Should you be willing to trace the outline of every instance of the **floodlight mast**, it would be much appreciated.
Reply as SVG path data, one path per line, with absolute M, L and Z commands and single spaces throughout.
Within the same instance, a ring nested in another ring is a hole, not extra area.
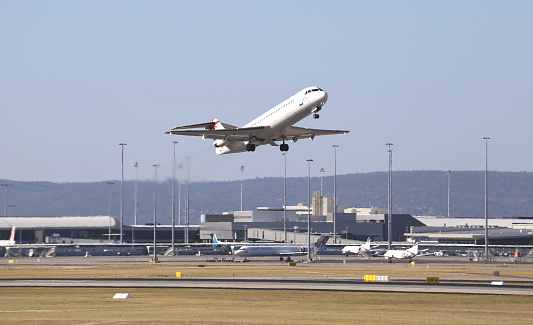
M 310 241 L 311 233 L 310 235 L 311 230 L 310 226 L 311 212 L 310 214 L 311 206 L 311 200 L 310 179 L 310 166 L 313 161 L 312 159 L 307 159 L 308 165 L 308 216 L 307 220 L 308 224 L 308 234 L 307 238 L 308 250 L 308 261 L 311 262 L 311 250 L 310 252 L 311 246 L 311 239 Z
M 489 260 L 488 253 L 488 140 L 490 140 L 490 137 L 486 137 L 482 138 L 484 139 L 486 143 L 485 148 L 485 246 L 484 248 L 485 260 Z
M 391 146 L 394 144 L 390 143 L 385 144 L 389 147 L 388 151 L 389 155 L 389 162 L 388 183 L 388 223 L 387 221 L 388 227 L 388 250 L 392 250 L 392 151 Z

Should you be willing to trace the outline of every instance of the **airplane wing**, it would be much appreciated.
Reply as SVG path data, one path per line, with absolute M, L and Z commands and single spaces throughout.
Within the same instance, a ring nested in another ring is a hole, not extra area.
M 315 136 L 328 135 L 341 134 L 345 134 L 350 132 L 346 130 L 326 130 L 316 129 L 304 128 L 292 126 L 286 130 L 283 134 L 271 140 L 276 141 L 291 140 L 295 142 L 299 139 L 305 139 L 309 138 L 314 139 Z
M 282 252 L 284 253 L 279 253 L 276 255 L 281 256 L 285 256 L 283 257 L 291 256 L 304 255 L 308 253 L 306 252 Z
M 211 121 L 209 122 L 196 124 L 183 126 L 176 127 L 171 130 L 171 131 L 185 129 L 190 129 L 201 128 L 213 130 L 216 123 L 217 122 Z M 237 129 L 237 127 L 226 123 L 223 123 L 219 121 L 219 122 L 224 128 L 233 129 Z
M 221 124 L 225 127 L 222 129 L 214 129 L 215 122 L 207 122 L 198 124 L 176 127 L 165 133 L 169 134 L 191 136 L 201 136 L 205 139 L 223 139 L 231 141 L 246 141 L 255 136 L 258 136 L 262 130 L 266 128 L 266 126 L 249 127 L 245 128 L 240 128 L 227 124 Z M 349 132 L 344 130 L 325 130 L 304 128 L 292 126 L 285 130 L 282 134 L 271 139 L 263 139 L 269 141 L 272 145 L 276 145 L 274 141 L 290 140 L 294 142 L 300 139 L 305 139 L 309 138 L 314 139 L 315 136 L 341 134 L 345 134 Z M 190 129 L 197 129 L 195 130 L 188 130 Z
M 175 128 L 170 131 L 166 132 L 166 134 L 182 135 L 189 136 L 201 136 L 205 139 L 222 139 L 238 141 L 246 141 L 251 137 L 257 135 L 259 131 L 263 130 L 266 127 L 262 126 L 258 127 L 240 128 L 235 127 L 215 130 L 209 128 L 210 123 L 203 123 L 194 125 L 179 127 Z M 182 129 L 204 127 L 207 126 L 205 129 L 195 130 L 184 130 Z M 225 124 L 226 127 L 230 125 Z

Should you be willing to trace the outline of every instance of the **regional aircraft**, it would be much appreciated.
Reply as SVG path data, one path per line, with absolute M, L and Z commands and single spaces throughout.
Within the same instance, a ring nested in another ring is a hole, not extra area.
M 300 255 L 304 255 L 308 253 L 307 246 L 274 246 L 243 246 L 233 253 L 237 256 L 249 257 L 252 256 L 279 256 L 281 260 L 283 257 L 287 257 L 287 261 L 290 261 L 290 256 Z M 325 248 L 325 246 L 331 235 L 329 234 L 322 234 L 315 243 L 311 244 L 311 250 L 321 250 Z
M 393 258 L 398 259 L 405 259 L 409 258 L 410 261 L 412 261 L 412 258 L 418 255 L 419 255 L 418 245 L 419 243 L 418 239 L 416 239 L 414 244 L 411 248 L 404 250 L 388 250 L 384 255 L 385 259 L 389 260 L 390 264 L 391 263 Z M 425 251 L 428 249 L 424 250 Z
M 371 246 L 371 237 L 368 237 L 366 243 L 362 245 L 358 246 L 346 246 L 342 249 L 342 253 L 348 255 L 349 253 L 358 254 L 365 254 L 371 250 L 371 248 L 379 247 L 377 245 L 375 246 Z
M 315 119 L 319 118 L 319 112 L 328 100 L 328 96 L 325 91 L 317 87 L 309 87 L 302 90 L 245 125 L 241 128 L 223 123 L 216 119 L 211 120 L 210 122 L 176 127 L 165 133 L 170 134 L 192 136 L 200 136 L 204 139 L 213 139 L 217 155 L 247 151 L 252 153 L 257 146 L 267 144 L 278 146 L 277 142 L 281 141 L 280 151 L 289 151 L 289 145 L 285 142 L 289 140 L 295 142 L 300 139 L 309 138 L 313 140 L 316 136 L 348 133 L 350 131 L 336 130 L 321 130 L 292 126 L 312 113 Z
M 4 246 L 3 247 L 7 246 L 11 246 L 15 245 L 15 235 L 16 229 L 17 228 L 13 227 L 11 233 L 10 239 L 8 240 L 0 240 L 0 246 Z

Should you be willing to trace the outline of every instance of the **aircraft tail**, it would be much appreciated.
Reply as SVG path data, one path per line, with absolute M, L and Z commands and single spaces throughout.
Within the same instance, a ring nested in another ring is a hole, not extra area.
M 213 143 L 214 146 L 217 154 L 222 154 L 223 150 L 224 145 L 225 146 L 227 142 L 223 139 L 215 139 Z M 214 124 L 212 124 L 211 129 L 218 130 L 225 129 L 224 125 L 216 118 L 209 121 Z
M 9 242 L 13 242 L 15 241 L 15 237 L 16 227 L 12 227 L 11 235 L 9 240 L 11 241 Z
M 217 238 L 215 233 L 212 233 L 210 234 L 212 238 L 212 242 L 213 244 L 217 244 L 220 243 Z
M 416 239 L 414 244 L 410 249 L 409 247 L 408 251 L 416 255 L 417 253 L 418 255 L 418 247 L 419 241 L 420 240 Z
M 371 237 L 368 237 L 366 243 L 362 245 L 362 248 L 366 250 L 366 251 L 370 250 L 371 246 Z
M 223 124 L 224 123 L 222 123 L 217 119 L 215 118 L 210 121 L 213 123 L 212 129 L 216 129 L 215 130 L 219 129 L 223 129 L 225 128 Z
M 321 250 L 323 250 L 325 247 L 327 242 L 331 236 L 330 234 L 322 234 L 315 243 L 315 245 L 316 249 Z

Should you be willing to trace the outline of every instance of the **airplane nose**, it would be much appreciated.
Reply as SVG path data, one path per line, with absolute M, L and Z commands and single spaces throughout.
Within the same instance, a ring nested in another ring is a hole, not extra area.
M 327 92 L 323 91 L 323 95 L 321 100 L 320 101 L 321 105 L 319 106 L 323 106 L 326 103 L 328 99 L 328 95 Z

